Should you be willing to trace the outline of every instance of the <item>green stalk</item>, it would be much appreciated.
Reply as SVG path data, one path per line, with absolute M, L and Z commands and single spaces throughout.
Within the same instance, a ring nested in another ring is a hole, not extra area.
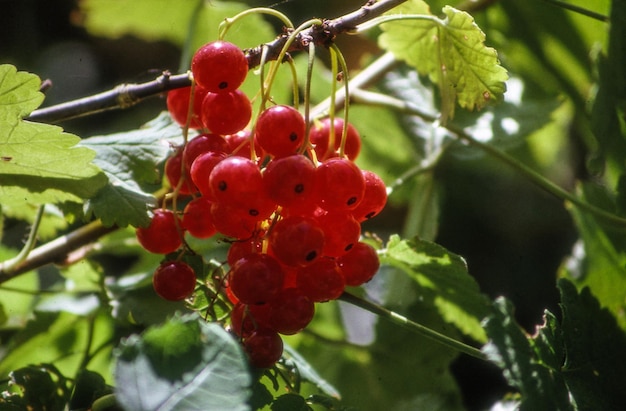
M 521 162 L 505 152 L 491 145 L 478 141 L 459 127 L 449 124 L 444 127 L 456 135 L 458 139 L 462 140 L 473 146 L 478 148 L 508 165 L 542 189 L 560 199 L 566 201 L 591 214 L 609 223 L 626 228 L 626 219 L 616 215 L 584 201 L 560 187 L 530 167 Z M 439 121 L 436 117 L 424 112 L 413 106 L 405 101 L 392 97 L 371 92 L 364 93 L 360 92 L 357 93 L 353 92 L 353 100 L 361 103 L 386 106 L 402 113 L 418 116 L 427 121 L 434 122 Z
M 12 273 L 13 269 L 26 260 L 31 251 L 36 244 L 37 234 L 44 213 L 45 205 L 40 205 L 35 216 L 29 235 L 24 246 L 15 257 L 0 264 L 0 272 L 10 275 Z
M 395 324 L 412 332 L 430 339 L 450 348 L 468 355 L 482 360 L 486 360 L 486 356 L 478 349 L 456 340 L 431 329 L 422 325 L 412 321 L 401 315 L 384 307 L 356 296 L 345 291 L 339 299 L 363 309 L 369 312 L 377 315 L 390 321 Z

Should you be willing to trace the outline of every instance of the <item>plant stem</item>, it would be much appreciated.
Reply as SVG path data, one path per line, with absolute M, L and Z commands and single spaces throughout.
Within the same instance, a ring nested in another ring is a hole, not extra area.
M 26 242 L 24 246 L 17 255 L 13 258 L 0 263 L 0 273 L 5 272 L 9 273 L 26 260 L 29 254 L 34 247 L 36 242 L 39 226 L 43 217 L 45 206 L 40 204 L 37 211 Z
M 100 221 L 94 221 L 71 232 L 61 237 L 59 237 L 31 251 L 28 255 L 26 259 L 7 270 L 5 263 L 0 263 L 0 284 L 5 282 L 19 275 L 50 263 L 62 263 L 69 253 L 95 240 L 104 235 L 117 229 L 117 227 L 104 227 Z
M 346 302 L 361 308 L 388 320 L 395 324 L 400 326 L 416 334 L 423 336 L 455 350 L 479 359 L 486 360 L 486 356 L 478 349 L 456 340 L 431 329 L 422 325 L 412 321 L 401 315 L 384 307 L 356 296 L 345 291 L 339 299 Z
M 154 81 L 138 84 L 122 84 L 111 90 L 92 96 L 36 110 L 31 113 L 27 120 L 52 123 L 106 111 L 131 107 L 146 98 L 158 95 L 169 90 L 190 86 L 191 82 L 189 73 L 175 75 L 165 72 Z M 281 54 L 308 50 L 308 46 L 311 42 L 324 47 L 332 44 L 336 36 L 342 34 L 353 31 L 357 26 L 378 16 L 407 0 L 381 0 L 374 3 L 368 2 L 357 10 L 334 19 L 324 19 L 321 24 L 313 26 L 301 31 L 292 39 L 290 32 L 279 35 L 274 41 L 246 50 L 246 55 L 250 69 L 260 64 L 264 48 L 267 48 L 266 55 L 266 61 L 277 60 Z M 283 53 L 286 42 L 290 43 Z
M 459 140 L 463 140 L 469 144 L 478 148 L 508 165 L 527 178 L 533 183 L 547 192 L 560 199 L 567 201 L 583 210 L 588 212 L 608 223 L 611 223 L 626 228 L 626 219 L 616 215 L 584 201 L 560 187 L 517 159 L 493 146 L 479 141 L 475 139 L 469 134 L 459 127 L 449 124 L 444 127 L 455 134 Z M 414 115 L 418 116 L 427 121 L 434 122 L 438 122 L 438 118 L 419 109 L 406 101 L 389 96 L 371 92 L 363 93 L 357 93 L 353 92 L 352 96 L 356 97 L 356 101 L 368 104 L 385 106 L 406 114 Z
M 558 0 L 544 0 L 546 2 L 562 8 L 591 18 L 600 21 L 608 23 L 611 20 L 608 16 L 589 10 L 579 6 L 562 1 Z

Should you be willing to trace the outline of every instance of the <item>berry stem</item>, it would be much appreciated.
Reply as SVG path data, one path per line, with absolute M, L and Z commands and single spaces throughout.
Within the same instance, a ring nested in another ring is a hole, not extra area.
M 311 102 L 310 100 L 312 76 L 315 59 L 315 44 L 311 42 L 308 47 L 308 53 L 307 72 L 304 93 L 304 109 L 305 131 L 305 136 L 304 141 L 302 145 L 301 154 L 305 152 L 309 148 L 310 142 L 310 137 L 309 135 L 311 127 L 310 114 L 311 109 L 310 106 Z
M 227 32 L 236 22 L 245 17 L 249 15 L 256 14 L 264 14 L 272 16 L 277 18 L 288 28 L 293 30 L 294 26 L 290 19 L 284 14 L 274 9 L 262 7 L 259 7 L 246 10 L 230 18 L 226 18 L 218 27 L 218 39 L 223 40 Z M 202 0 L 201 3 L 205 3 Z
M 344 87 L 344 91 L 345 95 L 349 95 L 349 74 L 345 58 L 337 46 L 333 42 L 331 49 L 336 55 L 338 61 L 342 71 L 342 76 Z M 347 140 L 347 136 L 349 116 L 349 98 L 344 105 L 344 123 L 343 125 L 339 153 L 340 157 L 344 156 L 346 140 Z M 336 77 L 333 81 L 338 81 Z M 334 131 L 334 126 L 330 128 Z M 331 124 L 335 124 L 332 121 Z M 329 144 L 329 148 L 331 147 Z
M 372 302 L 361 298 L 345 291 L 339 299 L 345 302 L 349 303 L 386 319 L 414 333 L 430 339 L 448 347 L 478 359 L 486 360 L 486 356 L 478 349 L 440 333 L 422 325 L 412 321 L 397 313 Z

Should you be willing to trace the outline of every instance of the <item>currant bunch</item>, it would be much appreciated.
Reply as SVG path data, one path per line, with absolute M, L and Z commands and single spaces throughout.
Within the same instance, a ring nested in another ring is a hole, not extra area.
M 337 299 L 347 286 L 358 286 L 370 280 L 379 269 L 377 250 L 361 240 L 361 223 L 379 214 L 385 205 L 387 198 L 385 184 L 374 172 L 360 169 L 355 163 L 361 148 L 361 139 L 355 127 L 339 118 L 324 118 L 315 122 L 307 139 L 305 119 L 297 109 L 286 105 L 274 105 L 262 111 L 251 129 L 246 129 L 251 114 L 250 101 L 238 88 L 245 79 L 248 65 L 242 51 L 228 43 L 219 41 L 205 45 L 194 55 L 191 68 L 196 84 L 194 89 L 175 90 L 168 95 L 168 107 L 173 120 L 200 131 L 185 146 L 176 150 L 165 164 L 165 175 L 177 198 L 186 200 L 182 211 L 163 208 L 155 211 L 150 227 L 137 229 L 138 241 L 149 251 L 163 254 L 184 253 L 184 234 L 203 239 L 218 235 L 229 239 L 231 245 L 227 255 L 228 271 L 224 281 L 226 294 L 233 304 L 229 328 L 239 337 L 254 367 L 270 367 L 281 357 L 283 344 L 280 336 L 298 333 L 307 326 L 314 316 L 316 303 Z M 193 270 L 176 261 L 165 261 L 154 275 L 154 286 L 158 294 L 169 300 L 185 299 L 193 293 L 196 281 Z M 341 142 L 344 126 L 347 130 L 345 141 Z

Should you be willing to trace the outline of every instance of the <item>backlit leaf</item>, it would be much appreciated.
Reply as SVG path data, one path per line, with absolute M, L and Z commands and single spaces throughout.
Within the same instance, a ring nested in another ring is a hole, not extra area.
M 411 15 L 405 19 L 388 22 L 380 25 L 384 32 L 379 38 L 380 46 L 391 51 L 399 59 L 416 68 L 420 74 L 427 75 L 439 87 L 442 104 L 441 110 L 443 123 L 454 115 L 455 101 L 462 107 L 470 110 L 482 108 L 490 102 L 500 100 L 506 88 L 505 83 L 508 77 L 505 69 L 500 66 L 495 49 L 484 46 L 485 36 L 469 14 L 447 6 L 442 9 L 445 17 L 441 19 L 432 15 L 422 1 L 415 0 L 407 2 L 392 10 L 389 14 Z
M 19 118 L 23 118 L 38 107 L 42 102 L 44 98 L 43 94 L 39 90 L 41 81 L 36 75 L 25 72 L 18 72 L 14 66 L 6 64 L 0 66 L 0 121 L 4 120 L 8 120 L 12 122 Z
M 390 240 L 386 250 L 381 256 L 381 262 L 391 265 L 405 272 L 428 294 L 434 294 L 434 303 L 441 316 L 448 322 L 455 325 L 461 331 L 479 341 L 485 341 L 485 333 L 479 321 L 489 313 L 489 306 L 487 298 L 481 293 L 476 282 L 469 274 L 464 260 L 459 256 L 448 251 L 439 245 L 417 238 L 410 240 L 400 240 L 398 236 L 393 236 Z

